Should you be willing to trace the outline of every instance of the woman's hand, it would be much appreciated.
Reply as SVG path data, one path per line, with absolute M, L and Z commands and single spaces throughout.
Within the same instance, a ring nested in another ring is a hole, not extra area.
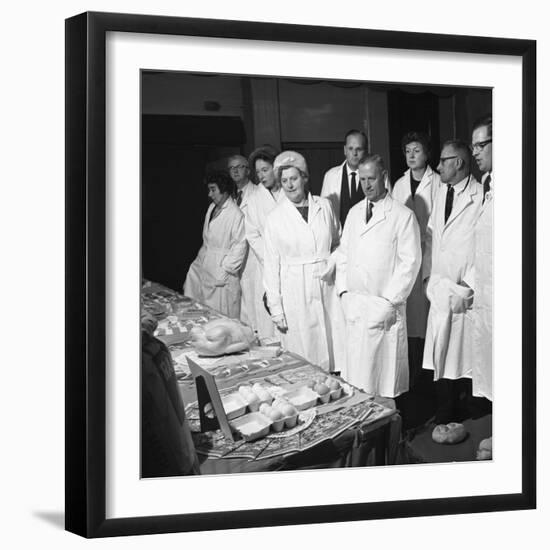
M 228 282 L 229 277 L 229 273 L 224 271 L 224 273 L 221 279 L 217 279 L 214 284 L 215 284 L 216 287 L 225 287 Z
M 327 262 L 324 269 L 318 273 L 318 277 L 323 281 L 330 283 L 334 280 L 334 274 L 336 266 L 335 261 L 330 258 Z
M 287 332 L 288 328 L 286 321 L 285 315 L 283 314 L 278 314 L 280 315 L 276 315 L 272 316 L 272 320 L 280 332 L 285 333 Z

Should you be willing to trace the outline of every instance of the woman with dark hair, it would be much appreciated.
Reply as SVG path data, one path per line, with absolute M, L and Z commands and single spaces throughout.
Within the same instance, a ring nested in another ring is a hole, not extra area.
M 285 151 L 276 158 L 274 164 L 275 174 L 282 187 L 286 197 L 269 215 L 265 224 L 264 285 L 273 323 L 281 334 L 281 340 L 285 348 L 300 355 L 327 370 L 343 370 L 345 357 L 344 348 L 344 323 L 334 284 L 334 273 L 335 263 L 331 255 L 339 243 L 340 225 L 328 199 L 309 194 L 307 163 L 303 156 L 293 151 Z
M 241 293 L 239 274 L 247 249 L 243 214 L 232 198 L 234 187 L 233 180 L 224 172 L 214 172 L 206 176 L 205 181 L 208 188 L 208 195 L 212 202 L 207 211 L 203 228 L 203 244 L 196 258 L 189 268 L 184 285 L 184 294 L 232 318 L 239 318 L 240 313 Z
M 278 152 L 275 148 L 269 145 L 264 145 L 254 150 L 250 155 L 248 160 L 251 174 L 256 185 L 253 190 L 248 196 L 245 214 L 245 228 L 246 238 L 250 247 L 249 254 L 254 254 L 258 264 L 257 276 L 255 282 L 255 318 L 252 322 L 252 327 L 257 333 L 260 338 L 279 339 L 268 313 L 265 308 L 263 299 L 264 289 L 262 284 L 264 263 L 264 227 L 267 216 L 285 197 L 280 184 L 276 179 L 273 169 L 273 164 Z
M 437 191 L 441 185 L 439 174 L 432 169 L 429 164 L 431 150 L 429 137 L 425 133 L 419 132 L 409 132 L 402 138 L 402 148 L 408 168 L 402 177 L 395 182 L 392 193 L 393 198 L 410 208 L 414 212 L 420 228 L 422 252 L 425 248 L 427 224 L 431 213 Z M 411 370 L 411 387 L 414 382 L 415 376 L 421 372 L 422 355 L 427 323 L 429 304 L 422 285 L 422 267 L 408 299 L 406 311 L 407 321 L 407 332 L 409 340 L 409 350 Z

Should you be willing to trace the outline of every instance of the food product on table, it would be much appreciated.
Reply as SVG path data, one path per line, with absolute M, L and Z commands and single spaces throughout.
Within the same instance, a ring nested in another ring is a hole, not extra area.
M 492 460 L 492 437 L 489 438 L 485 439 L 480 442 L 479 447 L 476 454 L 476 460 Z
M 463 424 L 452 422 L 445 425 L 443 424 L 437 425 L 432 432 L 432 438 L 434 442 L 442 444 L 456 444 L 461 442 L 467 437 L 467 432 Z
M 286 399 L 278 398 L 273 401 L 272 406 L 278 408 L 287 404 L 288 404 L 288 401 Z
M 268 417 L 273 421 L 277 421 L 282 419 L 283 417 L 283 412 L 277 408 L 271 408 L 271 409 L 268 414 Z
M 339 389 L 341 386 L 340 382 L 336 379 L 332 378 L 334 379 L 330 379 L 328 386 L 331 392 L 332 391 Z
M 283 405 L 281 408 L 282 415 L 287 417 L 289 416 L 293 416 L 297 414 L 297 410 L 293 405 L 289 404 L 287 405 Z
M 270 393 L 268 391 L 264 390 L 259 390 L 255 392 L 259 399 L 261 403 L 269 403 L 272 401 L 272 397 Z
M 253 392 L 252 392 L 245 397 L 245 401 L 246 401 L 250 411 L 254 412 L 259 410 L 260 404 L 260 400 L 257 395 Z
M 208 356 L 218 356 L 248 350 L 256 339 L 251 328 L 244 325 L 233 319 L 215 319 L 201 326 L 194 327 L 191 331 L 191 343 L 199 355 Z
M 259 410 L 262 414 L 266 415 L 270 415 L 269 414 L 272 409 L 272 407 L 267 403 L 262 403 L 259 408 Z
M 330 391 L 328 386 L 324 383 L 319 383 L 315 385 L 314 390 L 315 391 L 321 396 L 327 395 L 326 394 Z
M 239 392 L 243 397 L 250 394 L 251 393 L 253 393 L 252 387 L 248 385 L 240 385 L 238 389 Z

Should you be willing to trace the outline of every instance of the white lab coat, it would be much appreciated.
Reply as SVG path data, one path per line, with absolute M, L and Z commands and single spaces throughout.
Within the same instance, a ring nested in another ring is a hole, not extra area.
M 455 379 L 465 377 L 470 379 L 472 370 L 473 326 L 471 305 L 472 297 L 465 286 L 465 280 L 473 268 L 474 256 L 474 227 L 480 213 L 482 196 L 481 185 L 471 177 L 456 184 L 452 211 L 446 224 L 444 218 L 447 186 L 442 184 L 437 194 L 428 225 L 425 251 L 423 261 L 423 279 L 430 277 L 427 290 L 428 297 L 431 298 L 423 360 L 423 368 L 434 370 L 434 381 L 442 378 Z
M 225 201 L 218 216 L 210 222 L 210 217 L 215 205 L 211 204 L 207 211 L 203 228 L 203 244 L 196 258 L 189 268 L 184 285 L 184 294 L 232 318 L 240 318 L 241 291 L 239 278 L 241 266 L 247 251 L 247 243 L 245 238 L 244 215 L 231 197 Z
M 264 248 L 264 228 L 267 217 L 285 197 L 283 190 L 279 190 L 274 197 L 261 183 L 256 185 L 246 198 L 246 207 L 243 211 L 245 215 L 245 232 L 249 247 L 249 256 L 254 256 L 247 261 L 254 261 L 256 272 L 254 278 L 249 284 L 253 287 L 254 299 L 253 320 L 248 323 L 257 333 L 260 338 L 279 339 L 278 333 L 264 305 L 263 296 L 265 291 L 263 283 Z
M 337 219 L 340 220 L 340 202 L 342 179 L 342 172 L 346 165 L 346 160 L 343 163 L 330 169 L 325 173 L 322 186 L 321 197 L 327 198 L 330 202 Z M 357 184 L 359 184 L 359 179 L 357 176 Z
M 258 300 L 258 294 L 259 290 L 264 288 L 261 284 L 261 277 L 258 259 L 249 246 L 241 269 L 241 278 L 240 282 L 241 290 L 241 303 L 240 318 L 243 323 L 257 331 L 257 322 L 256 320 L 258 315 L 257 308 L 263 307 L 260 296 Z M 249 197 L 254 193 L 256 186 L 250 181 L 242 188 L 242 198 L 240 208 L 244 216 L 245 222 L 245 235 L 246 233 L 246 223 L 247 213 L 249 206 Z M 260 284 L 256 281 L 260 277 Z
M 472 365 L 472 385 L 473 395 L 493 400 L 492 382 L 493 356 L 492 358 L 493 292 L 493 189 L 491 180 L 491 190 L 487 194 L 474 230 L 475 250 L 474 288 L 475 296 L 473 304 L 474 334 L 475 352 Z
M 333 275 L 329 281 L 322 280 L 319 276 L 332 262 L 331 254 L 339 242 L 339 223 L 332 210 L 329 201 L 324 198 L 308 195 L 308 222 L 306 223 L 297 209 L 286 197 L 268 217 L 265 227 L 264 284 L 267 294 L 268 302 L 272 315 L 284 314 L 288 328 L 286 334 L 281 332 L 281 342 L 285 348 L 302 356 L 312 363 L 320 366 L 326 370 L 342 370 L 345 359 L 344 344 L 344 320 L 336 296 Z
M 344 376 L 349 382 L 371 393 L 394 398 L 409 389 L 408 351 L 406 325 L 406 303 L 421 265 L 420 231 L 414 213 L 395 199 L 388 193 L 374 208 L 372 218 L 366 223 L 366 198 L 354 206 L 348 214 L 337 256 L 337 290 L 339 294 L 347 290 L 349 294 L 346 299 L 347 341 L 347 369 Z M 395 323 L 390 327 L 380 327 L 380 321 L 391 309 L 395 310 Z
M 428 166 L 420 182 L 413 198 L 410 187 L 410 169 L 406 171 L 402 177 L 396 181 L 392 191 L 392 197 L 405 205 L 414 212 L 420 228 L 421 244 L 423 254 L 425 249 L 427 225 L 433 206 L 436 194 L 440 186 L 440 176 Z M 407 301 L 407 329 L 408 337 L 425 338 L 428 313 L 429 309 L 429 302 L 424 292 L 422 280 L 422 269 L 421 269 Z

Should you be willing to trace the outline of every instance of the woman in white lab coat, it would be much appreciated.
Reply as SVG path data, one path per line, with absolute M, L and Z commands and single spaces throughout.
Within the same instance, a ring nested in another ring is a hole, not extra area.
M 415 214 L 420 229 L 422 252 L 424 252 L 426 237 L 426 230 L 436 194 L 441 184 L 439 174 L 433 170 L 428 163 L 430 156 L 430 145 L 428 136 L 420 132 L 409 132 L 403 137 L 402 146 L 408 169 L 400 179 L 395 182 L 392 192 L 393 198 L 410 208 Z M 429 304 L 422 285 L 422 269 L 420 271 L 412 291 L 407 301 L 407 333 L 409 338 L 425 338 Z
M 280 333 L 283 346 L 327 370 L 342 370 L 344 324 L 334 287 L 334 262 L 330 256 L 339 243 L 339 223 L 327 199 L 311 195 L 308 190 L 308 169 L 303 155 L 292 151 L 285 151 L 275 159 L 275 173 L 281 184 L 286 197 L 268 217 L 265 225 L 264 280 L 268 304 L 273 321 Z
M 409 132 L 402 138 L 402 148 L 408 168 L 402 177 L 395 182 L 392 192 L 394 198 L 411 209 L 414 213 L 420 229 L 422 253 L 424 252 L 426 239 L 426 230 L 436 194 L 441 184 L 439 174 L 432 169 L 428 163 L 430 158 L 431 151 L 429 137 L 421 132 Z M 420 270 L 406 305 L 410 376 L 410 385 L 413 386 L 422 372 L 422 361 L 428 314 L 430 305 L 423 287 L 422 276 L 422 268 Z
M 246 206 L 243 210 L 245 217 L 245 232 L 249 247 L 249 262 L 252 256 L 256 266 L 255 278 L 251 283 L 254 288 L 254 318 L 252 322 L 252 327 L 261 339 L 278 340 L 278 333 L 264 304 L 263 270 L 264 266 L 264 228 L 267 217 L 285 197 L 280 185 L 275 176 L 273 169 L 273 163 L 279 152 L 272 147 L 267 145 L 258 148 L 252 152 L 248 160 L 253 178 L 257 184 L 253 187 L 253 191 L 247 197 Z
M 184 294 L 232 318 L 239 318 L 240 313 L 241 293 L 239 273 L 247 251 L 243 214 L 232 198 L 233 183 L 227 174 L 220 171 L 206 176 L 205 181 L 208 187 L 208 195 L 212 202 L 207 211 L 203 228 L 203 244 L 196 258 L 189 268 L 184 285 Z

